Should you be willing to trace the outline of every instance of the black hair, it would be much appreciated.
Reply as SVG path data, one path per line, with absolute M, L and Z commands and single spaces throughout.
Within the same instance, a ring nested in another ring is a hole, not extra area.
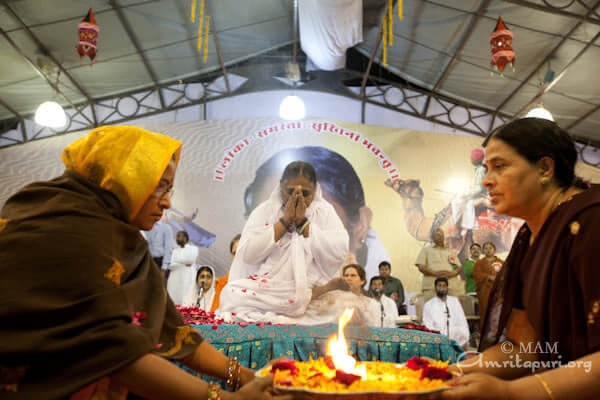
M 317 177 L 316 172 L 313 166 L 309 163 L 302 161 L 294 161 L 287 165 L 282 174 L 280 181 L 282 183 L 294 178 L 302 176 L 304 177 L 316 186 L 317 181 Z
M 383 261 L 379 263 L 378 269 L 379 269 L 383 266 L 387 266 L 386 265 L 390 268 L 391 271 L 391 265 L 389 261 Z
M 554 177 L 559 187 L 567 188 L 573 185 L 582 188 L 587 187 L 580 178 L 575 177 L 575 166 L 577 159 L 577 151 L 573 140 L 568 133 L 552 121 L 539 118 L 523 118 L 511 122 L 497 128 L 483 141 L 483 146 L 486 147 L 490 139 L 499 139 L 511 147 L 520 155 L 532 164 L 536 164 L 542 157 L 551 157 L 555 162 Z
M 440 282 L 445 282 L 448 286 L 448 279 L 445 277 L 437 277 L 434 282 L 434 287 Z
M 477 243 L 472 243 L 469 247 L 469 249 L 472 249 L 473 246 L 476 246 L 480 248 L 481 250 L 482 246 Z
M 290 160 L 298 160 L 307 162 L 314 167 L 319 184 L 324 192 L 341 206 L 350 220 L 355 222 L 359 217 L 359 209 L 365 205 L 364 192 L 359 178 L 351 164 L 342 156 L 336 152 L 320 146 L 306 146 L 298 148 L 290 148 L 279 151 L 263 163 L 256 171 L 254 180 L 246 189 L 244 197 L 246 218 L 259 205 L 258 195 L 266 181 L 271 176 L 279 174 Z
M 230 243 L 230 253 L 234 252 L 233 251 L 233 246 L 236 242 L 240 240 L 241 236 L 241 234 L 236 234 L 232 239 Z
M 494 252 L 495 251 L 497 250 L 496 245 L 492 242 L 485 242 L 482 247 L 482 248 L 489 244 L 490 245 L 494 248 Z
M 189 237 L 188 233 L 184 230 L 182 230 L 177 232 L 177 235 L 182 234 L 186 237 L 186 241 L 189 241 Z
M 384 281 L 384 278 L 380 276 L 374 276 L 370 279 L 369 286 L 370 287 L 371 287 L 373 282 L 377 280 L 381 281 L 383 285 Z
M 197 281 L 199 276 L 202 271 L 209 271 L 209 272 L 213 278 L 214 279 L 213 271 L 212 270 L 209 266 L 203 265 L 198 270 L 196 276 L 196 281 Z
M 342 272 L 342 276 L 346 271 L 346 270 L 350 268 L 354 268 L 357 272 L 361 280 L 365 282 L 366 284 L 366 274 L 365 270 L 361 265 L 357 264 L 348 264 L 344 266 Z M 364 286 L 364 284 L 360 287 Z

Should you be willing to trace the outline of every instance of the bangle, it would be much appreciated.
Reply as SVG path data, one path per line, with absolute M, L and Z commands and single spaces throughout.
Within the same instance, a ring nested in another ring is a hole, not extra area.
M 208 395 L 208 400 L 221 400 L 220 392 L 220 388 L 218 384 L 212 382 L 209 384 Z
M 297 230 L 296 228 L 297 233 L 302 235 L 302 233 L 306 227 L 309 223 L 309 220 L 305 217 L 303 221 L 298 225 Z
M 540 375 L 536 374 L 533 375 L 539 380 L 539 381 L 542 385 L 548 395 L 548 396 L 551 400 L 555 400 L 555 398 L 553 395 L 552 391 L 547 383 Z
M 464 375 L 464 371 L 463 369 L 458 362 L 453 365 L 459 370 L 460 375 Z
M 235 391 L 239 390 L 241 386 L 241 365 L 238 360 L 237 365 L 237 373 L 236 382 Z
M 229 359 L 227 379 L 226 381 L 228 389 L 233 392 L 238 390 L 240 386 L 240 381 L 241 377 L 240 374 L 241 370 L 241 366 L 236 356 Z
M 292 224 L 289 225 L 285 223 L 285 222 L 282 216 L 279 220 L 279 222 L 283 225 L 286 230 L 286 231 L 291 232 L 292 226 Z

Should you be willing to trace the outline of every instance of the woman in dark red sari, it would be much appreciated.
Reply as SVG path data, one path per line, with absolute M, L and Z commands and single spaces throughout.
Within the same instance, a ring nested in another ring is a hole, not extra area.
M 482 333 L 481 354 L 477 357 L 464 360 L 451 368 L 466 375 L 457 380 L 458 387 L 437 396 L 448 399 L 600 399 L 600 270 L 597 259 L 600 237 L 600 186 L 586 185 L 573 174 L 577 156 L 573 141 L 566 132 L 550 121 L 533 118 L 527 118 L 514 121 L 495 130 L 485 142 L 487 173 L 483 182 L 488 191 L 497 213 L 521 218 L 526 221 L 517 236 L 492 290 Z

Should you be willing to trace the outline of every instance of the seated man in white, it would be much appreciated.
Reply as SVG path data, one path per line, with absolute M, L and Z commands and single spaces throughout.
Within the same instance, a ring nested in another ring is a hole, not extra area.
M 396 302 L 389 297 L 383 294 L 384 284 L 384 279 L 378 275 L 370 279 L 369 290 L 371 297 L 379 303 L 380 309 L 382 314 L 380 324 L 377 326 L 389 328 L 395 328 L 396 324 L 395 322 L 399 314 L 397 307 Z
M 196 259 L 198 258 L 199 248 L 189 243 L 189 237 L 186 231 L 179 231 L 176 236 L 176 240 L 178 247 L 173 249 L 171 257 L 171 262 L 168 268 L 171 271 L 167 283 L 167 290 L 169 295 L 175 304 L 182 305 L 186 296 L 196 283 L 195 282 L 197 267 Z
M 462 307 L 459 301 L 456 297 L 448 295 L 448 280 L 444 277 L 438 277 L 435 281 L 435 288 L 436 296 L 425 303 L 423 313 L 423 323 L 428 329 L 436 330 L 454 340 L 460 345 L 465 348 L 468 343 L 469 337 L 469 330 L 467 321 Z

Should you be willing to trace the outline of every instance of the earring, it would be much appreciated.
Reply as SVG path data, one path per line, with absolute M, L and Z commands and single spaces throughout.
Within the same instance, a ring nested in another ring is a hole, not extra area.
M 541 184 L 544 186 L 545 186 L 549 183 L 550 179 L 547 177 L 542 177 L 540 180 Z

